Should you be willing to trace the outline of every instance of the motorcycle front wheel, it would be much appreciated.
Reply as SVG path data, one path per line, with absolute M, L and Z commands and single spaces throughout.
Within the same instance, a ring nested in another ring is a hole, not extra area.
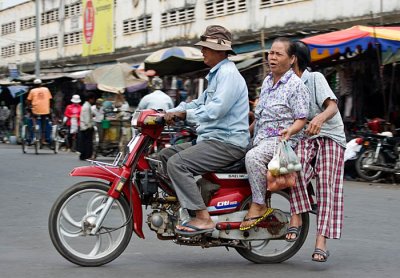
M 307 237 L 309 228 L 309 217 L 308 213 L 302 213 L 302 228 L 296 242 L 287 242 L 284 238 L 271 240 L 262 240 L 242 241 L 242 243 L 246 248 L 236 248 L 236 251 L 243 257 L 251 262 L 263 264 L 275 263 L 279 263 L 289 259 L 297 253 L 304 243 Z M 283 191 L 271 193 L 271 198 L 267 203 L 268 207 L 279 209 L 285 213 L 290 221 L 289 194 Z M 249 208 L 251 201 L 251 196 L 246 199 L 242 205 L 241 210 L 246 210 Z
M 90 233 L 97 218 L 104 207 L 108 197 L 107 193 L 109 186 L 105 183 L 94 181 L 77 183 L 61 194 L 54 204 L 51 210 L 48 223 L 50 236 L 53 244 L 59 253 L 65 258 L 71 262 L 83 266 L 99 266 L 110 262 L 117 258 L 125 249 L 129 243 L 132 233 L 132 210 L 129 204 L 122 195 L 119 199 L 115 199 L 101 226 L 94 236 Z
M 371 149 L 368 149 L 361 153 L 358 159 L 356 160 L 355 165 L 356 171 L 360 178 L 361 178 L 367 181 L 373 181 L 377 180 L 383 176 L 383 171 L 370 170 L 366 169 L 363 168 L 363 165 L 371 165 L 376 164 L 381 165 L 385 165 L 385 160 L 382 154 L 379 153 L 376 163 L 374 163 L 375 150 Z

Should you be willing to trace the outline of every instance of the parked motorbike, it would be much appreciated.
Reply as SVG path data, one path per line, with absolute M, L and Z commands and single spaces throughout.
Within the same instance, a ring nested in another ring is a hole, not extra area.
M 400 151 L 400 137 L 392 137 L 392 132 L 384 132 L 379 134 L 374 134 L 372 133 L 366 136 L 362 140 L 362 149 L 360 150 L 360 154 L 356 162 L 355 167 L 358 175 L 363 179 L 369 181 L 375 181 L 382 178 L 386 174 L 393 174 L 400 175 L 400 159 L 399 155 Z M 396 129 L 396 133 L 399 133 L 400 129 Z
M 164 130 L 164 114 L 153 110 L 136 111 L 132 117 L 133 137 L 128 144 L 128 151 L 120 164 L 118 156 L 112 165 L 97 161 L 92 161 L 93 165 L 74 168 L 69 175 L 87 177 L 94 180 L 77 183 L 62 193 L 54 203 L 49 216 L 49 231 L 52 242 L 59 253 L 72 263 L 83 266 L 98 266 L 111 262 L 119 256 L 127 246 L 133 233 L 144 239 L 143 226 L 142 205 L 151 208 L 146 220 L 150 230 L 155 231 L 159 240 L 170 240 L 179 245 L 198 246 L 205 248 L 216 247 L 233 248 L 247 260 L 257 263 L 277 263 L 287 260 L 297 253 L 306 239 L 309 228 L 309 213 L 302 214 L 302 228 L 297 240 L 293 242 L 285 242 L 285 235 L 290 219 L 289 192 L 285 190 L 266 194 L 267 205 L 274 210 L 266 219 L 248 231 L 239 231 L 240 224 L 245 216 L 251 202 L 251 190 L 248 182 L 248 178 L 241 161 L 214 173 L 209 173 L 199 177 L 198 184 L 216 227 L 213 232 L 189 237 L 175 233 L 175 226 L 187 220 L 188 212 L 181 207 L 168 177 L 163 174 L 161 162 L 149 155 L 148 151 Z

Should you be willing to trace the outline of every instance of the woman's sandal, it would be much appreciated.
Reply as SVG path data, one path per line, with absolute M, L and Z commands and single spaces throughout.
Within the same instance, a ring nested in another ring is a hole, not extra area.
M 245 217 L 243 220 L 243 222 L 253 221 L 253 222 L 246 226 L 242 226 L 238 229 L 241 231 L 245 231 L 248 230 L 252 228 L 268 217 L 274 210 L 272 208 L 268 208 L 264 213 L 264 214 L 260 216 L 247 218 Z
M 297 240 L 300 233 L 302 227 L 301 226 L 297 227 L 294 226 L 287 228 L 286 234 L 286 238 L 284 239 L 288 242 L 293 242 Z M 295 237 L 293 238 L 287 238 L 288 235 L 293 235 L 294 233 Z
M 315 249 L 312 255 L 312 261 L 321 262 L 326 262 L 330 254 L 328 250 L 326 251 L 323 250 L 318 248 L 315 248 Z M 317 255 L 322 256 L 322 258 L 318 259 L 314 257 Z

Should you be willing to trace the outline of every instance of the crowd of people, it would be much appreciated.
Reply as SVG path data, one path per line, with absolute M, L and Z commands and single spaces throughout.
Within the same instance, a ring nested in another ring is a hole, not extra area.
M 124 95 L 125 94 L 104 93 L 104 98 L 100 97 L 95 92 L 89 91 L 82 95 L 74 94 L 69 101 L 64 110 L 63 114 L 62 125 L 66 127 L 67 131 L 65 140 L 66 150 L 79 153 L 79 158 L 83 160 L 95 157 L 93 146 L 95 136 L 94 132 L 97 131 L 96 135 L 99 141 L 107 140 L 104 121 L 115 120 L 129 122 L 131 116 L 132 110 Z M 37 120 L 41 120 L 41 145 L 49 145 L 50 138 L 46 132 L 46 121 L 51 118 L 52 94 L 40 79 L 34 79 L 32 88 L 28 94 L 26 104 L 26 116 L 32 120 L 32 124 L 30 128 L 32 133 Z M 136 109 L 157 109 L 166 110 L 174 107 L 174 103 L 171 97 L 162 91 L 164 88 L 163 80 L 157 76 L 152 78 L 150 87 L 152 92 L 144 96 L 140 101 Z M 118 127 L 122 129 L 121 134 L 113 134 L 113 137 L 123 136 L 125 138 L 115 138 L 121 141 L 123 145 L 129 141 L 129 131 L 125 124 Z M 0 126 L 2 130 L 9 115 L 5 113 L 7 107 L 2 104 L 0 111 Z

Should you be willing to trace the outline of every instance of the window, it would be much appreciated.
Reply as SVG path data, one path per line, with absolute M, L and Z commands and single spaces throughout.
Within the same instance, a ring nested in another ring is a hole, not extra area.
M 305 0 L 260 0 L 260 8 L 264 8 L 273 6 L 280 5 L 288 4 L 296 2 L 307 1 Z
M 53 36 L 51 37 L 50 37 L 43 39 L 40 40 L 40 48 L 41 50 L 53 48 L 57 47 L 58 43 L 58 38 L 57 36 Z
M 58 10 L 53 10 L 42 13 L 41 18 L 41 23 L 42 25 L 45 24 L 57 21 L 59 20 L 59 15 Z
M 123 23 L 123 34 L 127 34 L 136 32 L 145 31 L 151 30 L 152 26 L 152 19 L 150 15 L 148 15 L 136 19 L 132 19 L 124 20 Z
M 15 33 L 16 31 L 16 26 L 15 22 L 9 22 L 11 23 L 2 24 L 1 27 L 1 34 L 4 35 L 12 33 Z
M 164 27 L 173 25 L 178 24 L 186 23 L 194 21 L 195 17 L 195 8 L 194 6 L 192 7 L 188 7 L 180 9 L 176 9 L 172 10 L 162 13 L 161 18 L 161 26 Z
M 21 43 L 19 46 L 19 52 L 20 54 L 24 54 L 32 52 L 36 51 L 35 50 L 35 41 L 30 41 L 32 42 Z
M 30 16 L 32 17 L 28 17 L 20 19 L 20 30 L 24 30 L 35 27 L 36 25 L 36 17 L 34 16 Z
M 69 45 L 78 44 L 82 43 L 82 31 L 78 31 L 80 32 L 75 32 L 67 34 L 64 35 L 64 45 Z
M 72 17 L 72 16 L 81 15 L 82 8 L 82 4 L 81 2 L 78 2 L 68 5 L 65 6 L 65 18 Z
M 11 45 L 4 47 L 1 48 L 1 57 L 6 58 L 6 57 L 10 57 L 15 55 L 15 51 L 16 49 L 15 44 L 13 45 Z
M 206 13 L 206 18 L 210 18 L 222 16 L 246 11 L 247 7 L 246 4 L 246 0 L 210 0 L 205 3 Z

